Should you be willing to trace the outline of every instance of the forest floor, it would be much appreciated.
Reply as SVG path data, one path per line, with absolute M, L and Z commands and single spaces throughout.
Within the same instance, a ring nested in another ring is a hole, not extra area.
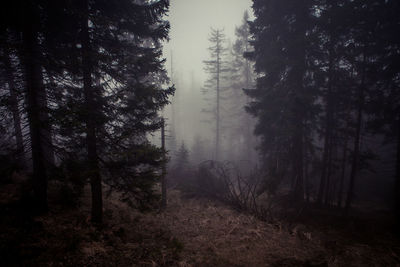
M 43 216 L 31 217 L 22 204 L 0 202 L 1 213 L 0 226 L 0 266 L 6 266 L 400 266 L 400 243 L 380 228 L 375 232 L 365 227 L 359 232 L 360 224 L 354 223 L 350 224 L 350 231 L 324 224 L 319 226 L 306 223 L 275 223 L 271 224 L 261 221 L 250 215 L 240 213 L 223 204 L 206 199 L 184 198 L 179 191 L 170 191 L 167 210 L 159 212 L 140 213 L 131 209 L 115 197 L 106 198 L 104 202 L 105 222 L 102 228 L 92 227 L 89 221 L 89 202 L 86 198 L 79 209 L 66 210 L 55 205 L 51 207 L 51 213 Z M 3 195 L 10 191 L 4 190 L 0 194 L 3 200 L 8 198 Z
M 323 225 L 298 223 L 276 222 L 272 224 L 261 221 L 250 215 L 240 213 L 223 204 L 211 200 L 190 198 L 182 198 L 181 193 L 177 191 L 172 191 L 169 196 L 169 206 L 166 212 L 156 215 L 162 226 L 183 244 L 184 248 L 180 255 L 180 266 L 187 266 L 400 266 L 400 244 L 384 229 L 376 229 L 376 232 L 371 232 L 363 222 L 351 222 L 349 227 L 344 229 L 343 225 L 328 226 L 330 222 L 325 221 Z M 362 225 L 364 229 L 354 229 Z

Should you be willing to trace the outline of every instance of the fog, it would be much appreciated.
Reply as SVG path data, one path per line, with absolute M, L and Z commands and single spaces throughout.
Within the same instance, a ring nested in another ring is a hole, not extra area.
M 203 112 L 207 105 L 201 92 L 208 75 L 205 71 L 204 61 L 211 59 L 209 49 L 210 45 L 209 39 L 212 29 L 218 29 L 223 30 L 226 38 L 224 45 L 226 48 L 235 41 L 235 29 L 243 23 L 243 15 L 246 10 L 252 19 L 251 0 L 224 0 L 212 1 L 178 0 L 172 1 L 168 18 L 171 26 L 169 42 L 165 43 L 163 53 L 166 60 L 166 66 L 172 83 L 176 88 L 175 96 L 171 98 L 171 104 L 165 110 L 163 114 L 167 121 L 168 126 L 167 143 L 167 148 L 172 158 L 183 142 L 188 149 L 192 150 L 196 142 L 200 142 L 204 154 L 201 159 L 213 159 L 213 145 L 215 141 L 213 134 L 213 126 L 208 115 Z M 232 157 L 225 156 L 224 160 L 233 160 Z M 222 137 L 226 139 L 228 135 L 226 130 Z M 245 112 L 243 106 L 241 111 Z M 230 121 L 236 118 L 229 118 Z
M 166 43 L 163 50 L 164 56 L 167 60 L 168 70 L 170 74 L 171 52 L 172 50 L 175 71 L 182 76 L 185 82 L 190 84 L 192 71 L 197 82 L 201 84 L 206 78 L 203 61 L 209 57 L 208 48 L 210 44 L 208 40 L 210 33 L 210 28 L 215 28 L 224 29 L 228 39 L 234 40 L 234 33 L 235 27 L 241 25 L 243 14 L 246 10 L 252 14 L 251 4 L 251 0 L 206 0 L 202 1 L 190 0 L 176 0 L 171 2 L 170 11 L 168 17 L 171 26 L 170 33 L 170 41 Z

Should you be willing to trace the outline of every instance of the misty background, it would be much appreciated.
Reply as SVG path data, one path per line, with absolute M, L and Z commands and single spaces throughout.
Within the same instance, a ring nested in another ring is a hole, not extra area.
M 229 48 L 236 39 L 235 31 L 243 22 L 243 14 L 248 11 L 249 19 L 253 18 L 250 0 L 230 0 L 212 1 L 179 0 L 171 2 L 170 10 L 168 17 L 171 26 L 170 33 L 170 40 L 164 44 L 163 54 L 166 59 L 165 66 L 168 72 L 171 82 L 176 88 L 175 94 L 171 99 L 171 103 L 163 112 L 167 125 L 167 149 L 172 160 L 183 143 L 189 151 L 189 157 L 194 165 L 204 160 L 215 159 L 213 146 L 215 142 L 213 126 L 210 122 L 209 114 L 203 111 L 208 107 L 202 90 L 208 75 L 205 70 L 204 62 L 210 58 L 209 48 L 211 44 L 209 40 L 211 29 L 218 29 L 223 30 L 226 39 L 223 45 Z M 234 158 L 230 153 L 229 149 L 226 145 L 222 148 L 224 156 L 221 160 L 248 160 L 255 164 L 256 158 L 255 146 L 251 148 L 254 152 L 251 160 L 245 155 L 241 158 Z M 226 128 L 221 138 L 226 141 L 230 131 Z M 153 138 L 153 142 L 160 143 L 159 132 L 157 137 Z M 244 105 L 241 111 L 245 112 Z M 236 118 L 230 118 L 233 122 Z
M 215 160 L 215 127 L 210 121 L 210 115 L 205 111 L 208 104 L 205 95 L 202 91 L 209 76 L 205 69 L 205 61 L 210 58 L 209 48 L 211 44 L 209 40 L 212 28 L 222 30 L 226 37 L 224 45 L 229 51 L 236 39 L 235 31 L 243 22 L 243 14 L 248 11 L 249 21 L 255 20 L 251 0 L 225 0 L 213 1 L 177 0 L 171 2 L 170 10 L 168 17 L 171 26 L 170 33 L 170 40 L 164 43 L 163 55 L 166 60 L 165 66 L 170 78 L 170 83 L 175 85 L 176 90 L 174 96 L 170 98 L 171 103 L 163 110 L 162 115 L 166 120 L 166 147 L 170 161 L 168 165 L 172 166 L 176 163 L 179 152 L 183 144 L 187 152 L 188 162 L 193 168 L 205 160 Z M 385 137 L 381 134 L 371 133 L 365 130 L 366 122 L 361 127 L 360 150 L 367 154 L 372 150 L 374 155 L 370 160 L 367 167 L 361 169 L 359 174 L 362 178 L 355 180 L 356 200 L 364 205 L 377 205 L 381 208 L 392 208 L 394 179 L 396 162 L 396 151 L 392 143 L 384 143 Z M 250 157 L 245 153 L 241 153 L 233 150 L 229 143 L 229 136 L 233 129 L 228 127 L 222 127 L 221 161 L 229 161 L 241 166 L 242 169 L 253 169 L 260 165 L 260 154 L 257 148 L 259 144 L 259 138 L 253 135 L 255 121 L 248 127 L 255 141 L 251 147 L 252 153 Z M 152 140 L 157 146 L 161 144 L 161 132 L 153 135 Z M 241 123 L 234 117 L 222 118 L 229 123 Z M 316 145 L 323 148 L 323 139 L 314 136 Z M 255 88 L 255 80 L 250 87 L 245 89 Z M 316 185 L 313 189 L 313 194 L 317 194 Z M 245 104 L 240 108 L 245 113 Z M 345 174 L 349 176 L 349 168 Z

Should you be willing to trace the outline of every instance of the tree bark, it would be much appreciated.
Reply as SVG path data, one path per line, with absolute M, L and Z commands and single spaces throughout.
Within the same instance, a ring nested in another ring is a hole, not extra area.
M 400 114 L 398 119 L 397 138 L 397 148 L 396 163 L 396 167 L 395 186 L 395 207 L 396 213 L 395 211 L 396 220 L 398 228 L 396 229 L 399 229 L 400 223 Z M 399 232 L 400 234 L 400 230 L 398 230 Z
M 216 140 L 215 155 L 216 153 L 215 160 L 217 161 L 219 160 L 220 146 L 220 44 L 221 46 L 220 41 L 219 30 L 217 30 L 217 68 L 216 73 L 217 85 L 216 92 L 217 90 L 216 107 Z
M 293 157 L 294 170 L 295 174 L 294 177 L 296 177 L 295 181 L 294 194 L 296 201 L 303 201 L 304 199 L 304 168 L 303 164 L 304 158 L 304 150 L 303 146 L 304 142 L 303 141 L 304 133 L 303 124 L 301 120 L 300 119 L 300 123 L 298 125 L 298 131 L 297 129 L 296 134 L 294 137 L 294 154 L 293 152 L 294 158 Z
M 162 186 L 162 209 L 165 209 L 167 206 L 167 190 L 166 173 L 167 175 L 166 166 L 167 162 L 166 161 L 166 157 L 165 138 L 165 121 L 166 120 L 162 119 L 161 138 L 162 143 L 163 161 L 164 161 L 162 165 L 161 188 Z
M 327 178 L 327 172 L 329 161 L 329 156 L 331 148 L 330 144 L 331 144 L 332 127 L 333 113 L 332 89 L 333 77 L 333 65 L 334 65 L 332 41 L 331 40 L 329 51 L 329 57 L 328 80 L 328 85 L 326 97 L 326 111 L 325 130 L 324 143 L 323 156 L 322 169 L 318 194 L 317 201 L 318 204 L 322 204 L 323 199 L 325 194 L 327 194 L 326 190 L 327 184 L 326 186 Z
M 42 132 L 42 128 L 47 123 L 43 121 L 42 113 L 45 112 L 47 107 L 43 106 L 43 101 L 39 98 L 46 94 L 43 86 L 41 65 L 40 62 L 40 53 L 38 43 L 38 35 L 37 28 L 38 20 L 36 12 L 33 5 L 26 3 L 23 9 L 25 21 L 22 34 L 23 50 L 23 61 L 25 73 L 26 92 L 27 102 L 27 113 L 29 125 L 32 156 L 33 182 L 35 201 L 35 205 L 39 213 L 48 211 L 47 196 L 47 182 L 46 165 Z
M 48 107 L 48 101 L 47 96 L 46 87 L 43 82 L 43 71 L 40 72 L 41 80 L 40 78 L 41 84 L 41 86 L 43 89 L 39 98 L 41 102 L 41 106 L 45 107 L 43 111 L 42 113 L 41 111 L 41 119 L 44 123 L 43 122 L 43 127 L 41 129 L 41 136 L 43 140 L 43 149 L 46 162 L 47 166 L 50 167 L 54 165 L 55 165 L 55 156 L 52 139 L 52 128 L 50 123 L 50 119 Z
M 91 219 L 93 223 L 102 224 L 103 211 L 101 178 L 98 161 L 96 128 L 97 106 L 95 102 L 95 95 L 94 88 L 92 85 L 92 71 L 93 63 L 91 53 L 89 30 L 88 0 L 83 1 L 84 9 L 84 13 L 82 21 L 82 56 L 83 78 L 84 100 L 86 108 L 85 116 L 86 132 L 86 138 L 88 158 L 89 175 L 90 179 L 92 199 Z
M 329 152 L 327 164 L 326 177 L 325 202 L 324 200 L 324 204 L 326 205 L 329 205 L 331 195 L 332 185 L 332 171 L 333 151 L 333 136 L 332 131 L 330 135 L 329 146 L 328 150 Z
M 308 150 L 305 149 L 304 154 L 304 170 L 305 188 L 306 202 L 309 203 L 310 201 L 310 190 L 309 173 L 309 159 L 310 161 L 308 154 L 309 156 Z
M 347 151 L 347 138 L 346 140 L 343 149 L 342 160 L 341 165 L 341 175 L 339 184 L 338 203 L 337 205 L 340 209 L 342 205 L 343 193 L 344 180 L 346 171 Z
M 359 87 L 358 94 L 358 107 L 356 125 L 356 129 L 354 139 L 353 157 L 352 161 L 350 179 L 349 187 L 345 205 L 345 215 L 348 215 L 354 196 L 355 181 L 358 169 L 359 163 L 359 154 L 360 144 L 361 126 L 363 113 L 364 101 L 365 72 L 365 68 L 366 58 L 364 50 L 363 59 L 363 66 L 361 82 Z

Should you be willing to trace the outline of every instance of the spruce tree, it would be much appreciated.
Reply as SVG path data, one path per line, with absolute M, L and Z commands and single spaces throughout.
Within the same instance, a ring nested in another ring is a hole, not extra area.
M 56 1 L 23 1 L 24 8 L 22 13 L 17 4 L 9 2 L 2 11 L 1 40 L 12 40 L 15 58 L 14 71 L 22 73 L 23 91 L 26 96 L 26 110 L 28 117 L 33 166 L 34 187 L 39 209 L 46 210 L 46 194 L 48 170 L 51 162 L 52 135 L 54 136 L 57 154 L 57 161 L 61 163 L 71 160 L 84 160 L 86 164 L 85 176 L 91 178 L 92 192 L 92 221 L 99 223 L 102 219 L 102 181 L 114 189 L 122 191 L 128 195 L 127 199 L 134 204 L 144 204 L 154 192 L 154 183 L 158 180 L 157 169 L 162 162 L 163 152 L 147 141 L 147 133 L 156 131 L 161 125 L 158 113 L 168 102 L 168 98 L 175 90 L 171 87 L 167 87 L 168 79 L 163 65 L 161 41 L 168 38 L 169 23 L 162 18 L 168 10 L 169 2 L 164 0 L 156 1 Z
M 309 40 L 311 13 L 311 3 L 307 1 L 262 1 L 254 0 L 253 7 L 256 19 L 251 25 L 251 32 L 254 37 L 253 45 L 255 50 L 250 55 L 255 61 L 255 70 L 259 75 L 257 81 L 256 89 L 248 93 L 254 100 L 247 109 L 259 119 L 254 132 L 261 137 L 260 150 L 267 160 L 265 164 L 272 168 L 276 166 L 290 166 L 291 172 L 291 183 L 294 195 L 297 199 L 302 200 L 304 193 L 304 160 L 305 150 L 313 144 L 309 142 L 315 116 L 313 112 L 316 95 L 313 89 L 309 69 L 310 38 Z
M 210 54 L 210 59 L 205 61 L 204 62 L 206 72 L 210 75 L 203 88 L 203 92 L 206 96 L 206 100 L 210 106 L 208 109 L 203 110 L 211 114 L 211 118 L 215 124 L 215 145 L 214 160 L 220 160 L 221 148 L 222 124 L 222 111 L 223 107 L 222 100 L 224 91 L 226 91 L 226 86 L 224 76 L 229 70 L 226 65 L 225 56 L 227 50 L 225 46 L 225 35 L 222 29 L 211 29 L 211 32 L 209 40 L 211 44 L 209 48 Z
M 242 23 L 235 31 L 236 39 L 231 49 L 232 58 L 230 63 L 229 80 L 230 82 L 228 90 L 230 94 L 227 100 L 229 104 L 230 138 L 234 141 L 230 142 L 235 146 L 231 148 L 231 154 L 235 150 L 238 158 L 241 154 L 241 160 L 245 159 L 251 161 L 254 157 L 253 153 L 255 146 L 255 141 L 253 137 L 254 121 L 250 114 L 245 111 L 245 107 L 250 101 L 249 97 L 244 92 L 251 89 L 254 87 L 254 81 L 253 64 L 254 63 L 244 56 L 253 50 L 250 44 L 251 38 L 249 24 L 248 25 L 249 17 L 247 10 L 243 16 Z

